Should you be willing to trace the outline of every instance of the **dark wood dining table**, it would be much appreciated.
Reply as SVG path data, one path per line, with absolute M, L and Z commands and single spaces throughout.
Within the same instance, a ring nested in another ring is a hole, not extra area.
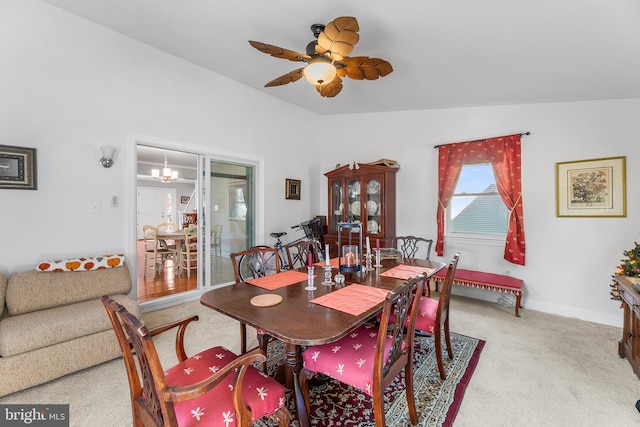
M 270 291 L 248 283 L 242 282 L 208 291 L 201 296 L 201 304 L 262 331 L 285 342 L 285 368 L 286 384 L 293 385 L 296 408 L 300 426 L 307 427 L 309 420 L 297 377 L 302 367 L 302 347 L 329 343 L 340 339 L 353 329 L 363 324 L 382 309 L 383 301 L 358 315 L 353 315 L 311 302 L 313 299 L 340 289 L 337 285 L 329 286 L 321 284 L 325 271 L 322 265 L 315 265 L 314 270 L 314 285 L 317 289 L 312 291 L 306 290 L 307 280 Z M 382 267 L 362 273 L 345 273 L 346 279 L 343 287 L 353 283 L 389 290 L 393 289 L 403 282 L 403 279 L 384 276 L 380 274 L 399 265 L 420 267 L 428 269 L 427 276 L 431 277 L 447 265 L 441 261 L 398 258 L 382 260 Z M 282 296 L 282 302 L 274 306 L 260 307 L 251 304 L 251 298 L 264 294 L 276 294 Z M 307 273 L 307 268 L 298 270 Z M 333 268 L 332 273 L 337 273 L 337 269 Z

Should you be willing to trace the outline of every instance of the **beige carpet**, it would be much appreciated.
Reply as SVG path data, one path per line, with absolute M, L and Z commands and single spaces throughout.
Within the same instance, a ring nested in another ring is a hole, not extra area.
M 625 426 L 640 425 L 640 415 L 634 406 L 640 395 L 640 384 L 627 361 L 617 356 L 617 343 L 621 335 L 621 329 L 541 313 L 524 309 L 521 318 L 514 318 L 512 307 L 452 296 L 452 331 L 487 341 L 481 357 L 467 390 L 455 422 L 455 427 L 500 426 Z M 0 403 L 70 403 L 71 426 L 104 426 L 115 427 L 132 425 L 126 377 L 122 362 L 118 359 L 37 387 L 0 398 Z M 203 307 L 197 301 L 145 315 L 146 322 L 151 325 L 193 314 L 199 314 L 202 320 L 191 325 L 186 338 L 187 350 L 192 353 L 215 344 L 223 345 L 237 352 L 239 347 L 239 328 L 237 322 Z M 172 364 L 173 337 L 164 336 L 157 342 L 164 363 Z

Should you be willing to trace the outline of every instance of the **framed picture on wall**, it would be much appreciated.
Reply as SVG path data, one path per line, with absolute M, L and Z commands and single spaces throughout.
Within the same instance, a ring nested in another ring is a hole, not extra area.
M 36 149 L 16 146 L 0 145 L 0 189 L 16 189 L 37 190 Z
M 626 217 L 626 156 L 564 162 L 556 163 L 556 216 L 561 217 Z
M 286 199 L 300 200 L 300 195 L 301 181 L 293 179 L 286 179 L 285 184 L 285 195 Z

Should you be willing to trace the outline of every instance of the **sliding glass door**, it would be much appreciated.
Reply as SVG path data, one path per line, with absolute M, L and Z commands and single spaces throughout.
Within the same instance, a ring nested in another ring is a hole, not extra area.
M 229 256 L 230 253 L 239 252 L 253 245 L 255 232 L 255 168 L 251 165 L 215 160 L 211 160 L 210 167 L 210 198 L 211 202 L 208 207 L 208 216 L 211 233 L 211 286 L 229 282 L 234 280 L 233 269 Z

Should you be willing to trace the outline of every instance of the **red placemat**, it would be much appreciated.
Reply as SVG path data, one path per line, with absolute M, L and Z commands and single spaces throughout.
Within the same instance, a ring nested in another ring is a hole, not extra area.
M 379 274 L 382 276 L 405 280 L 411 277 L 426 273 L 430 275 L 434 273 L 435 269 L 424 267 L 414 266 L 410 266 L 401 264 Z
M 311 302 L 356 316 L 361 314 L 384 301 L 389 290 L 357 284 L 352 284 L 343 288 L 314 299 Z
M 338 258 L 337 257 L 335 258 L 331 258 L 330 261 L 330 265 L 334 268 L 339 268 L 338 262 Z M 321 262 L 314 263 L 314 266 L 319 266 L 323 267 L 326 265 L 326 261 L 319 261 Z
M 267 290 L 274 290 L 304 281 L 307 282 L 308 275 L 304 273 L 296 271 L 285 271 L 279 273 L 262 277 L 255 279 L 247 280 L 246 283 L 263 288 Z

